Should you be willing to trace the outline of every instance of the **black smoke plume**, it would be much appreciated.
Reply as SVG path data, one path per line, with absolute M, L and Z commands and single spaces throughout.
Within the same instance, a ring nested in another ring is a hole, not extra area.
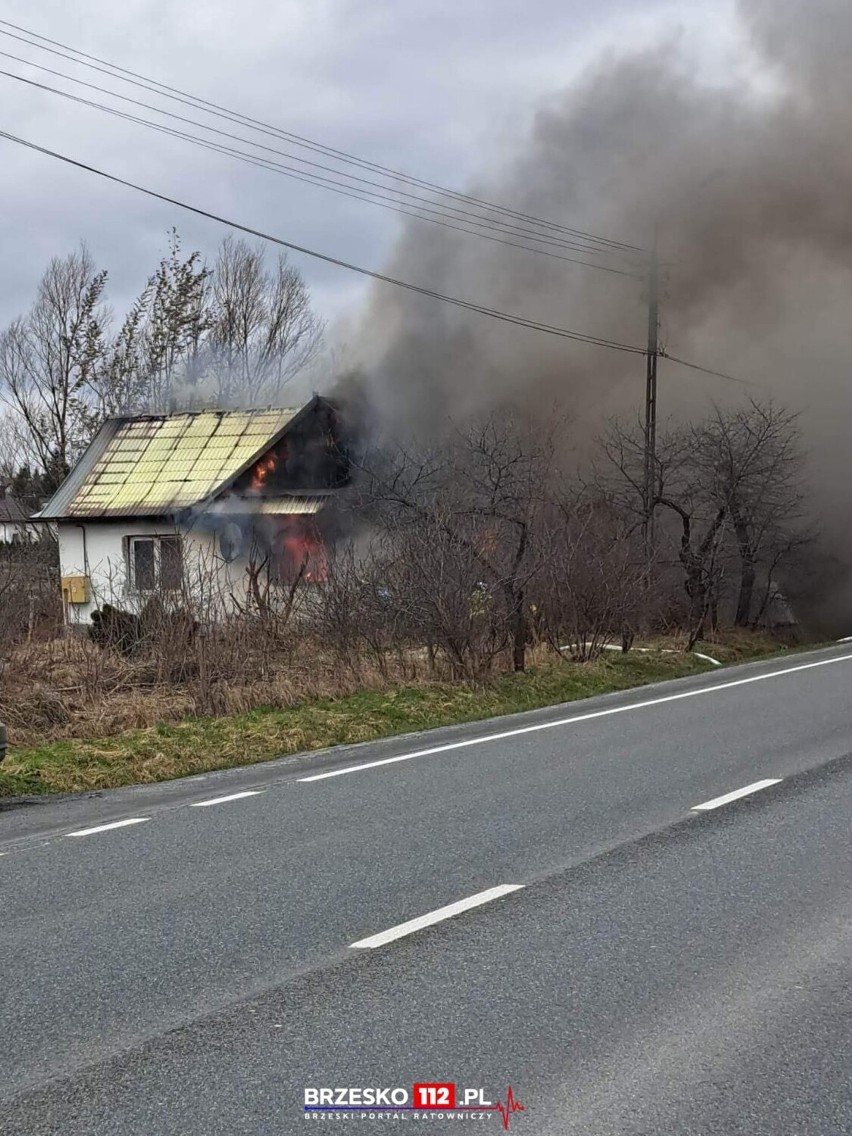
M 834 553 L 850 562 L 850 451 L 852 440 L 852 66 L 852 5 L 846 0 L 741 0 L 738 11 L 746 64 L 734 82 L 700 80 L 685 50 L 665 36 L 655 49 L 609 57 L 538 112 L 529 139 L 495 177 L 484 178 L 468 191 L 527 213 L 648 249 L 657 228 L 662 271 L 662 343 L 669 353 L 734 375 L 743 385 L 660 362 L 660 419 L 702 415 L 712 402 L 724 405 L 750 395 L 801 410 L 815 517 Z M 568 342 L 377 285 L 363 321 L 359 352 L 371 405 L 386 421 L 431 431 L 487 408 L 509 404 L 549 407 L 556 401 L 574 417 L 572 444 L 579 450 L 611 414 L 638 417 L 643 400 L 643 357 Z M 616 276 L 410 221 L 395 248 L 388 271 L 433 289 L 545 322 L 641 346 L 646 336 L 647 286 L 643 279 Z M 647 255 L 593 258 L 646 273 Z M 832 597 L 834 614 L 841 620 L 852 605 Z

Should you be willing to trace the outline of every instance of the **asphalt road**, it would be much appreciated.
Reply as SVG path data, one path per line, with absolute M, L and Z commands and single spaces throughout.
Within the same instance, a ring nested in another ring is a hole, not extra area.
M 504 1102 L 508 1085 L 525 1108 L 508 1117 L 518 1133 L 852 1133 L 852 893 L 849 888 L 852 859 L 852 649 L 841 647 L 517 717 L 161 786 L 54 803 L 0 814 L 0 1022 L 0 1133 L 287 1133 L 304 1124 L 304 1089 L 313 1086 L 408 1086 L 417 1081 L 452 1081 Z M 500 884 L 523 888 L 373 948 L 351 945 Z M 694 807 L 764 780 L 777 782 L 705 812 Z M 481 1131 L 501 1131 L 501 1113 L 488 1110 Z M 413 1122 L 413 1113 L 387 1114 L 383 1125 Z

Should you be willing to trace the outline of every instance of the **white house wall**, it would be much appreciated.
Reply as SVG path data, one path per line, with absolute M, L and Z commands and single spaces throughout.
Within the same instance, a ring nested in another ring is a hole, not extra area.
M 125 523 L 90 522 L 78 524 L 60 523 L 58 527 L 60 576 L 87 576 L 90 583 L 90 598 L 88 603 L 66 604 L 65 620 L 70 626 L 83 627 L 90 624 L 92 613 L 106 602 L 124 610 L 140 611 L 149 595 L 134 592 L 130 587 L 126 557 L 126 542 L 128 537 L 180 535 L 183 539 L 183 556 L 187 591 L 200 618 L 217 618 L 234 605 L 232 597 L 239 603 L 244 602 L 247 573 L 246 560 L 238 559 L 228 564 L 219 556 L 215 535 L 206 531 L 176 527 L 165 522 L 147 521 L 129 521 Z
M 37 527 L 23 523 L 8 523 L 4 522 L 0 524 L 0 543 L 15 543 L 24 541 L 33 542 L 37 540 L 39 536 L 39 532 Z

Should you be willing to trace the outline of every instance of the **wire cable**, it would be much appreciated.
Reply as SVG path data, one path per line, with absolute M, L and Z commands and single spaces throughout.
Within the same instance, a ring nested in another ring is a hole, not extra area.
M 143 101 L 132 98 L 115 91 L 7 52 L 0 51 L 1 56 L 49 74 L 167 117 L 289 159 L 383 191 L 387 191 L 412 200 L 428 211 L 463 219 L 474 218 L 471 222 L 479 227 L 503 231 L 535 241 L 596 255 L 625 255 L 621 250 L 603 249 L 546 235 L 539 235 L 533 230 L 490 219 L 484 215 L 445 205 L 406 191 L 399 191 L 378 182 L 352 175 L 334 168 L 220 129 Z M 8 71 L 1 71 L 4 76 L 101 110 L 111 110 L 103 104 L 85 100 L 68 92 Z M 337 185 L 346 184 L 317 175 L 320 179 Z M 393 197 L 377 195 L 388 201 L 394 201 Z M 149 120 L 137 120 L 149 125 Z
M 728 373 L 706 367 L 669 354 L 666 350 L 662 350 L 658 352 L 659 358 L 664 358 L 670 362 L 698 372 L 717 377 L 742 385 L 754 385 L 752 381 L 736 377 Z
M 19 75 L 0 68 L 0 75 L 116 117 L 267 170 L 312 185 L 409 216 L 503 245 L 520 249 L 578 265 L 635 279 L 643 279 L 640 274 L 612 266 L 572 257 L 512 240 L 493 235 L 490 226 L 471 221 L 476 229 L 442 220 L 445 214 L 432 210 L 425 211 L 397 203 L 381 194 L 353 188 L 308 171 L 302 171 L 273 160 L 257 156 L 150 120 Z M 547 241 L 559 247 L 575 247 Z M 538 242 L 544 238 L 528 237 Z M 185 121 L 181 116 L 170 116 Z M 8 55 L 0 50 L 0 56 Z M 503 232 L 495 228 L 493 232 Z
M 120 111 L 107 105 L 37 81 L 0 68 L 0 74 L 29 86 L 57 95 L 71 101 L 156 129 L 161 129 L 178 137 L 202 142 L 197 136 L 168 129 L 147 119 Z M 271 147 L 267 147 L 232 134 L 217 129 L 151 105 L 119 94 L 93 84 L 89 84 L 74 78 L 19 58 L 0 51 L 0 56 L 4 56 L 62 77 L 106 93 L 138 106 L 141 106 L 182 122 L 191 124 L 235 140 L 242 141 L 251 146 L 257 146 L 261 149 L 288 157 L 300 162 L 304 160 Z M 489 231 L 502 232 L 506 231 L 512 235 L 519 235 L 529 240 L 592 254 L 596 254 L 597 250 L 583 246 L 536 235 L 530 231 L 501 226 L 497 227 L 490 223 L 483 223 L 475 219 L 477 215 L 465 213 L 461 219 L 472 218 L 468 223 Z M 356 191 L 349 196 L 359 193 L 370 195 L 364 199 L 378 198 L 377 204 L 381 201 L 393 202 L 394 199 L 373 190 L 365 190 L 340 182 L 269 159 L 262 159 L 268 164 L 280 170 L 301 175 L 304 179 L 313 178 L 316 184 L 323 184 L 325 188 L 340 186 Z M 440 217 L 447 216 L 455 219 L 455 210 L 445 214 L 444 209 L 434 210 L 424 204 L 411 207 L 423 209 Z M 235 156 L 256 157 L 245 152 L 216 144 L 222 152 L 229 153 Z M 386 189 L 380 183 L 366 182 L 366 184 L 375 185 L 379 189 Z M 592 262 L 581 262 L 591 267 L 600 267 Z M 319 168 L 329 170 L 332 168 L 320 165 Z M 342 177 L 350 178 L 349 174 L 341 174 Z M 425 199 L 415 198 L 419 203 Z M 319 165 L 316 163 L 306 163 L 310 165 Z M 353 180 L 366 181 L 359 178 Z M 215 145 L 204 140 L 209 145 Z
M 227 218 L 138 184 L 0 129 L 0 136 L 14 143 L 153 198 L 207 219 L 318 260 L 415 293 L 505 322 L 570 340 L 632 354 L 647 355 L 647 348 L 555 326 L 458 298 L 336 258 Z M 742 385 L 753 385 L 747 380 L 671 355 L 664 349 L 657 354 L 672 363 L 702 373 Z
M 337 161 L 380 173 L 395 180 L 402 181 L 460 201 L 465 201 L 507 216 L 611 248 L 636 252 L 646 251 L 639 246 L 562 225 L 468 195 L 358 157 L 346 151 L 333 148 L 234 111 L 212 102 L 83 52 L 8 21 L 0 19 L 0 33 L 34 48 L 59 56 L 78 65 L 88 67 L 111 77 L 215 115 L 285 139 L 302 147 L 333 158 Z
M 222 216 L 138 184 L 0 129 L 0 137 L 32 150 L 189 212 L 296 252 L 394 286 L 509 323 L 594 346 L 640 355 L 646 354 L 645 348 L 548 324 L 458 298 L 342 260 L 329 254 L 319 252 Z

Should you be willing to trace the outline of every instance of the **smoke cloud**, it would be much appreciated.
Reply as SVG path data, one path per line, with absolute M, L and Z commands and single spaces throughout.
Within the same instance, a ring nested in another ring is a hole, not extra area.
M 724 87 L 697 80 L 683 49 L 666 40 L 653 49 L 606 60 L 539 111 L 527 142 L 496 177 L 485 177 L 468 192 L 533 215 L 647 248 L 659 228 L 662 341 L 670 353 L 744 379 L 739 385 L 660 361 L 660 421 L 703 413 L 710 404 L 772 398 L 801 413 L 815 506 L 832 548 L 850 562 L 849 467 L 852 385 L 849 377 L 852 301 L 852 7 L 847 0 L 741 0 L 737 11 L 750 56 L 749 78 Z M 375 289 L 362 323 L 359 350 L 371 402 L 391 422 L 436 429 L 485 408 L 520 402 L 533 406 L 559 404 L 573 414 L 575 447 L 614 413 L 638 416 L 643 399 L 644 363 L 642 357 L 561 340 L 384 287 Z M 387 271 L 427 287 L 544 322 L 641 346 L 647 334 L 646 280 L 612 275 L 411 221 L 398 242 Z M 594 258 L 646 274 L 646 256 Z

